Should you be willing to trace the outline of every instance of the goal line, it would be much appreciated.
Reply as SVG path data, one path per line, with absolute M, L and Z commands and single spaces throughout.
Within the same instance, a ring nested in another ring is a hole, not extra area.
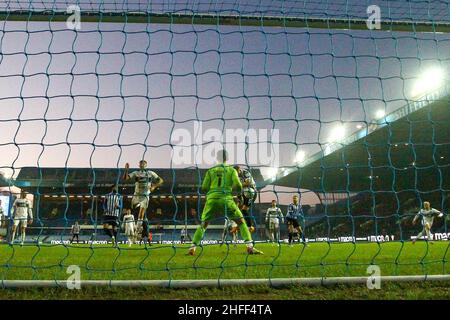
M 285 278 L 263 279 L 220 279 L 216 280 L 212 279 L 204 280 L 84 280 L 80 281 L 80 287 L 132 287 L 130 288 L 145 287 L 182 288 L 216 287 L 243 286 L 251 286 L 266 285 L 272 287 L 276 287 L 299 286 L 303 285 L 308 286 L 321 286 L 345 284 L 351 285 L 366 284 L 371 279 L 368 277 L 317 277 L 315 278 Z M 68 288 L 68 286 L 73 286 L 74 282 L 65 280 L 3 280 L 0 285 L 2 288 L 28 288 L 32 287 L 37 288 Z M 411 275 L 407 276 L 381 276 L 379 279 L 381 284 L 387 282 L 392 282 L 396 283 L 405 282 L 450 281 L 450 275 Z

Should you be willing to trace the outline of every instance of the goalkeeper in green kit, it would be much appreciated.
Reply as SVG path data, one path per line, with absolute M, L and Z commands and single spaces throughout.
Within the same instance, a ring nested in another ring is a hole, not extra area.
M 194 255 L 196 248 L 200 243 L 203 237 L 209 222 L 213 219 L 215 214 L 220 214 L 225 216 L 234 221 L 239 225 L 240 233 L 246 244 L 248 254 L 262 254 L 262 252 L 254 248 L 252 238 L 250 232 L 241 212 L 233 199 L 232 191 L 241 192 L 242 186 L 236 170 L 231 166 L 227 164 L 227 153 L 224 149 L 218 152 L 217 157 L 219 164 L 208 170 L 204 178 L 202 185 L 202 191 L 207 192 L 206 203 L 201 216 L 201 223 L 194 234 L 193 243 L 188 252 L 189 255 Z

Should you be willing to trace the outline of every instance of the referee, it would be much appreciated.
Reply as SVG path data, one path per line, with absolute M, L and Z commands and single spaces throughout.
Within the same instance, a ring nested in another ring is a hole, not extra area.
M 111 192 L 105 195 L 103 206 L 104 211 L 103 220 L 103 226 L 105 233 L 111 237 L 112 242 L 113 246 L 117 246 L 117 235 L 119 227 L 119 221 L 120 215 L 122 210 L 123 198 L 118 192 L 118 185 L 111 185 Z

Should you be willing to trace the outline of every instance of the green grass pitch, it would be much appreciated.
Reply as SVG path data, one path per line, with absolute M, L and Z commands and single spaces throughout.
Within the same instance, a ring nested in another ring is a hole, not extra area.
M 130 280 L 137 279 L 178 280 L 185 279 L 280 278 L 307 277 L 367 276 L 367 267 L 372 263 L 380 266 L 382 276 L 399 275 L 450 274 L 449 260 L 450 252 L 448 242 L 436 242 L 432 244 L 420 241 L 414 245 L 409 242 L 363 243 L 311 243 L 306 247 L 302 244 L 287 245 L 257 244 L 257 248 L 264 250 L 264 255 L 246 255 L 245 245 L 207 245 L 198 249 L 194 257 L 186 255 L 188 245 L 159 245 L 145 246 L 134 245 L 130 248 L 126 245 L 120 245 L 117 249 L 107 245 L 26 245 L 22 247 L 5 245 L 0 246 L 0 271 L 2 279 L 15 280 L 33 279 L 38 280 L 65 280 L 68 276 L 66 270 L 69 265 L 79 265 L 82 279 Z

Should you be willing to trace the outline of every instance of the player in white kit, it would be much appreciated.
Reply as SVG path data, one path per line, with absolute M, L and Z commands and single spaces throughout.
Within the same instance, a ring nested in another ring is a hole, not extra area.
M 20 223 L 21 227 L 21 245 L 23 245 L 25 238 L 27 225 L 33 223 L 32 205 L 28 199 L 26 199 L 27 193 L 22 190 L 20 197 L 14 201 L 13 205 L 11 209 L 11 212 L 14 222 L 12 229 L 12 235 L 10 244 L 13 244 L 15 239 L 17 228 Z
M 136 231 L 139 235 L 140 231 L 144 237 L 146 235 L 142 233 L 146 230 L 144 230 L 143 222 L 145 217 L 145 213 L 148 207 L 149 203 L 149 199 L 150 193 L 163 184 L 163 179 L 154 172 L 147 169 L 147 161 L 142 159 L 139 163 L 139 170 L 133 172 L 129 174 L 128 172 L 129 168 L 129 164 L 127 162 L 125 165 L 125 170 L 123 180 L 134 180 L 135 184 L 135 191 L 133 196 L 131 205 L 132 209 L 139 208 L 138 219 L 136 227 L 138 227 Z
M 424 208 L 420 210 L 414 218 L 412 222 L 413 225 L 415 225 L 418 219 L 422 217 L 422 224 L 423 228 L 421 232 L 417 235 L 416 239 L 413 239 L 412 243 L 414 244 L 416 240 L 421 238 L 425 232 L 426 236 L 426 241 L 428 241 L 432 240 L 430 232 L 435 216 L 442 217 L 443 213 L 431 207 L 429 201 L 424 201 L 423 206 Z
M 276 200 L 272 200 L 272 205 L 269 209 L 268 207 L 266 214 L 265 221 L 268 226 L 269 237 L 272 242 L 276 240 L 278 243 L 280 240 L 280 219 L 282 224 L 283 222 L 284 224 L 284 218 L 280 208 L 277 207 L 277 203 Z
M 133 215 L 132 214 L 130 209 L 125 209 L 125 214 L 123 218 L 123 221 L 125 229 L 125 234 L 128 238 L 129 245 L 130 247 L 135 238 L 135 220 Z

